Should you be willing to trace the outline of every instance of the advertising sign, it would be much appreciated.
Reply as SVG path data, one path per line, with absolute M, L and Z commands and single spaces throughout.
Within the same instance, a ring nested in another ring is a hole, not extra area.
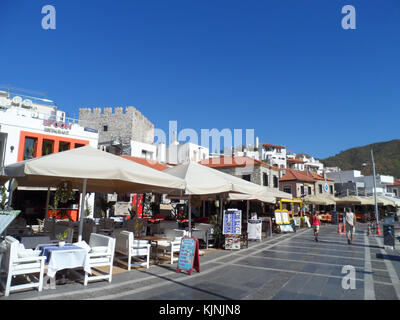
M 223 234 L 226 235 L 226 234 L 231 235 L 239 235 L 241 234 L 242 214 L 241 210 L 233 209 L 229 209 L 224 211 L 223 222 Z
M 227 235 L 229 234 L 225 235 L 225 249 L 228 250 L 239 250 L 240 248 L 240 235 Z
M 182 238 L 177 266 L 177 272 L 181 272 L 183 270 L 187 270 L 190 276 L 195 268 L 196 272 L 200 272 L 199 248 L 198 238 L 193 237 L 188 237 L 186 236 Z
M 248 239 L 250 239 L 261 240 L 262 232 L 262 221 L 259 219 L 250 219 L 252 220 L 248 220 L 247 229 L 248 235 Z

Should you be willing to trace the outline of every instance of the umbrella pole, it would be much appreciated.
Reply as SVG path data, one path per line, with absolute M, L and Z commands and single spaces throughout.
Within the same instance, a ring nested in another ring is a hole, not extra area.
M 189 231 L 188 229 L 189 235 L 190 238 L 191 236 L 191 196 L 189 196 L 188 204 L 189 206 L 188 220 L 189 219 L 188 225 Z
M 247 223 L 249 219 L 249 200 L 247 200 L 246 212 L 247 220 L 246 219 Z
M 46 200 L 45 215 L 45 216 L 43 217 L 48 218 L 48 212 L 50 197 L 50 187 L 48 187 Z
M 79 215 L 80 219 L 79 224 L 79 231 L 78 242 L 81 241 L 82 241 L 83 221 L 83 217 L 85 209 L 86 188 L 87 184 L 87 180 L 86 177 L 83 181 L 83 188 L 81 198 L 80 214 Z
M 221 226 L 223 223 L 223 210 L 224 202 L 224 198 L 223 194 L 220 198 L 220 212 Z

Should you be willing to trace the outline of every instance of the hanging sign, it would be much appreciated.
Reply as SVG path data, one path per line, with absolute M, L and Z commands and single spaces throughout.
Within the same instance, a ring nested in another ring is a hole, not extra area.
M 241 233 L 242 218 L 242 214 L 241 210 L 233 209 L 227 209 L 229 210 L 224 210 L 223 223 L 223 234 L 226 235 L 226 234 L 233 235 L 240 235 Z
M 248 239 L 250 239 L 261 240 L 262 230 L 262 221 L 259 219 L 250 219 L 252 220 L 248 220 L 247 229 L 248 235 Z
M 198 272 L 200 272 L 199 246 L 198 238 L 194 237 L 190 237 L 184 236 L 181 241 L 179 256 L 177 266 L 177 272 L 181 272 L 183 270 L 187 270 L 189 275 L 191 275 L 194 268 Z

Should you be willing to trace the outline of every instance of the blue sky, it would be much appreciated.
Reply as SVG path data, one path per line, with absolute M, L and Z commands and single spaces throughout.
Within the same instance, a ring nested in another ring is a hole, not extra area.
M 76 1 L 0 0 L 0 84 L 44 92 L 64 110 L 77 117 L 80 107 L 135 106 L 158 128 L 168 131 L 168 121 L 178 120 L 178 130 L 192 128 L 200 133 L 200 129 L 254 129 L 261 142 L 285 145 L 291 151 L 308 153 L 321 158 L 329 156 L 351 147 L 399 138 L 398 130 L 400 93 L 399 86 L 400 64 L 400 0 L 375 1 L 299 0 L 284 1 L 222 0 Z M 346 3 L 356 7 L 356 30 L 344 30 L 341 26 L 342 16 L 341 9 Z M 56 30 L 43 30 L 41 9 L 46 3 L 56 7 Z

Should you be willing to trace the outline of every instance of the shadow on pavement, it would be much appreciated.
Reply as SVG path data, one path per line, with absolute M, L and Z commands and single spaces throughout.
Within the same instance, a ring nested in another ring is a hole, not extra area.
M 390 255 L 378 253 L 376 254 L 376 258 L 381 259 L 387 259 L 393 261 L 400 261 L 400 256 L 392 255 Z
M 173 283 L 190 289 L 199 291 L 204 293 L 209 294 L 222 299 L 227 300 L 233 300 L 233 299 L 204 289 L 196 288 L 196 287 L 185 284 L 166 277 L 154 274 L 152 274 L 153 276 Z M 173 267 L 158 265 L 162 268 L 169 270 L 175 270 L 176 272 L 176 268 L 171 268 Z M 143 272 L 148 273 L 145 271 L 140 271 Z

